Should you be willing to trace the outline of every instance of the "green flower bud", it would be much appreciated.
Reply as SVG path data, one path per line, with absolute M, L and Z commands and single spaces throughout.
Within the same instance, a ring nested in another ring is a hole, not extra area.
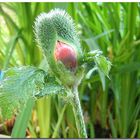
M 37 40 L 39 44 L 44 51 L 49 65 L 54 74 L 65 84 L 68 85 L 72 85 L 76 79 L 79 78 L 79 74 L 77 78 L 77 74 L 79 72 L 80 66 L 80 62 L 82 58 L 82 53 L 79 41 L 72 18 L 63 10 L 57 9 L 53 9 L 55 10 L 51 10 L 48 14 L 44 13 L 40 15 L 36 18 L 35 25 L 35 32 Z

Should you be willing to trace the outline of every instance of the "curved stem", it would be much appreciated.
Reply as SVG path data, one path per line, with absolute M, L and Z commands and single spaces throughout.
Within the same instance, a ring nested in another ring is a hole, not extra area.
M 72 94 L 74 95 L 72 101 L 73 109 L 75 117 L 77 129 L 78 129 L 79 137 L 82 138 L 87 138 L 87 134 L 85 125 L 83 116 L 80 102 L 78 94 L 78 91 L 77 86 L 74 86 L 73 90 L 72 91 L 73 93 Z

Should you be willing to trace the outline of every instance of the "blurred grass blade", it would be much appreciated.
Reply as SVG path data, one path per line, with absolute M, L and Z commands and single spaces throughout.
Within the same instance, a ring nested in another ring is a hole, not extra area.
M 35 102 L 34 99 L 33 100 L 32 98 L 28 100 L 25 107 L 23 109 L 17 117 L 15 122 L 14 127 L 12 131 L 11 137 L 14 138 L 25 138 L 26 134 L 26 129 L 28 125 L 29 120 L 31 116 L 32 108 L 33 110 L 34 102 Z
M 48 138 L 50 137 L 50 133 L 51 127 L 50 128 L 51 123 L 50 125 L 51 115 L 51 109 L 49 108 L 53 107 L 51 105 L 51 96 L 46 98 L 45 97 L 43 98 L 39 98 L 41 99 L 37 100 L 37 108 L 38 122 L 40 130 L 40 138 Z
M 140 121 L 139 119 L 138 128 L 138 138 L 140 138 Z
M 63 118 L 64 112 L 66 108 L 67 104 L 65 104 L 61 112 L 60 113 L 59 119 L 58 120 L 54 131 L 52 135 L 52 138 L 56 138 L 57 136 L 58 131 L 61 124 L 61 122 Z
M 113 121 L 112 115 L 109 111 L 109 122 L 111 127 L 112 135 L 113 138 L 117 138 L 117 133 L 114 122 Z
M 0 4 L 0 14 L 2 14 L 6 22 L 7 26 L 8 27 L 11 34 L 15 33 L 13 32 L 15 31 L 19 30 L 18 29 L 17 25 L 15 23 L 13 19 L 12 21 L 12 19 L 2 8 Z
M 4 63 L 3 69 L 5 70 L 8 66 L 10 60 L 13 52 L 16 46 L 16 44 L 18 40 L 20 34 L 20 30 L 10 41 L 8 44 L 6 52 L 6 56 L 7 56 Z
M 136 121 L 135 126 L 131 135 L 130 138 L 135 138 L 136 132 L 137 132 L 138 126 L 139 121 Z

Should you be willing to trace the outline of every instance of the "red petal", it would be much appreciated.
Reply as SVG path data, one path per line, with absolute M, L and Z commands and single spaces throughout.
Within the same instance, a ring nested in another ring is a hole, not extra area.
M 57 61 L 59 60 L 68 68 L 72 69 L 76 68 L 77 63 L 76 58 L 76 53 L 74 49 L 70 46 L 66 44 L 59 41 L 58 41 L 56 46 L 55 53 L 54 54 Z

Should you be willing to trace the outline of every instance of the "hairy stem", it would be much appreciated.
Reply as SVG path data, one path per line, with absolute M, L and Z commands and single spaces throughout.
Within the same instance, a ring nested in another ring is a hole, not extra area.
M 72 91 L 74 96 L 73 97 L 72 101 L 73 109 L 75 117 L 77 129 L 78 129 L 78 133 L 80 138 L 87 138 L 87 134 L 85 125 L 83 116 L 82 111 L 82 110 L 78 94 L 78 91 L 77 86 L 74 86 L 74 87 Z

